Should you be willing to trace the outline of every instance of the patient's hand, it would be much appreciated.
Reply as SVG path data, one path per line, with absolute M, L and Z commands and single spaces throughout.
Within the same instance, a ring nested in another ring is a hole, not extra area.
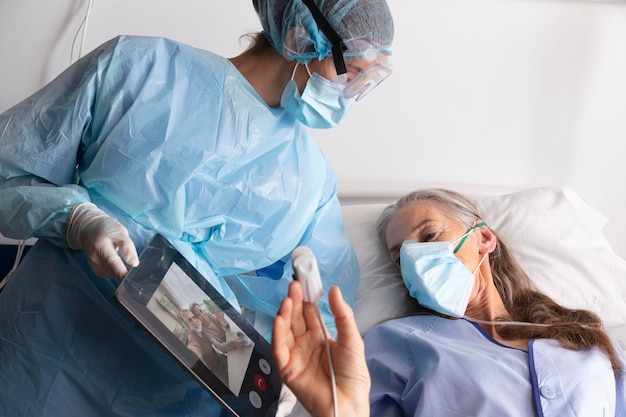
M 331 379 L 323 333 L 312 304 L 303 302 L 302 288 L 299 282 L 295 281 L 290 284 L 288 296 L 284 299 L 274 322 L 272 341 L 272 349 L 279 374 L 284 382 L 293 392 L 313 417 L 333 417 L 333 403 L 331 387 Z M 338 333 L 337 340 L 330 340 L 331 349 L 335 372 L 338 409 L 337 415 L 344 417 L 351 416 L 369 416 L 369 400 L 370 378 L 365 360 L 363 341 L 358 331 L 352 310 L 344 300 L 338 287 L 332 287 L 329 293 L 329 303 L 334 316 Z

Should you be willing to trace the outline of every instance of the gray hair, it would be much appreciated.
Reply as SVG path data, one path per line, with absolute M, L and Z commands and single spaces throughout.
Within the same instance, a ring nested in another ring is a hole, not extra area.
M 387 248 L 386 233 L 387 228 L 390 221 L 402 207 L 418 201 L 427 201 L 432 203 L 438 207 L 447 216 L 468 228 L 481 217 L 478 211 L 470 201 L 460 194 L 450 190 L 442 189 L 422 189 L 407 194 L 399 199 L 394 203 L 386 207 L 381 214 L 377 222 L 377 232 L 379 237 L 385 248 Z

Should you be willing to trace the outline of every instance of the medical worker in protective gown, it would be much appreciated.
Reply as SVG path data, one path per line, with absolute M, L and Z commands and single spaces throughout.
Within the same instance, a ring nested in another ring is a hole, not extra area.
M 264 29 L 249 49 L 231 60 L 165 39 L 121 36 L 102 44 L 32 96 L 0 115 L 0 233 L 9 238 L 40 238 L 0 294 L 0 416 L 178 416 L 215 415 L 215 402 L 115 304 L 112 293 L 129 268 L 137 264 L 138 254 L 156 232 L 164 235 L 234 304 L 256 312 L 257 318 L 274 316 L 292 278 L 289 254 L 298 245 L 308 245 L 316 254 L 325 288 L 338 284 L 349 301 L 355 296 L 359 274 L 355 255 L 344 232 L 334 173 L 306 130 L 336 126 L 349 107 L 391 73 L 385 62 L 394 35 L 391 14 L 384 0 L 252 0 Z M 328 326 L 334 328 L 325 299 L 321 305 Z

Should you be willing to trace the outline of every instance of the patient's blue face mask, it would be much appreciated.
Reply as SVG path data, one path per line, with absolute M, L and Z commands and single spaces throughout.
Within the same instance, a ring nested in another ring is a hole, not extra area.
M 401 273 L 405 284 L 411 296 L 417 299 L 420 305 L 449 316 L 462 318 L 468 305 L 475 278 L 476 272 L 488 254 L 484 255 L 472 273 L 455 254 L 461 247 L 471 232 L 477 228 L 486 225 L 482 222 L 470 228 L 462 237 L 450 242 L 419 242 L 408 240 L 404 241 L 401 247 L 400 254 Z
M 295 118 L 305 125 L 312 128 L 330 128 L 336 126 L 346 114 L 354 100 L 345 98 L 342 93 L 343 86 L 337 85 L 316 73 L 311 74 L 307 67 L 310 77 L 301 96 L 294 78 L 294 76 L 297 64 L 291 79 L 285 88 L 281 98 L 281 106 Z

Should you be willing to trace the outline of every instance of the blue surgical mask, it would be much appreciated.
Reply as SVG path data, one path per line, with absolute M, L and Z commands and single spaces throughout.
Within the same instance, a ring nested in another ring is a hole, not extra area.
M 354 100 L 344 98 L 340 86 L 328 80 L 316 73 L 309 73 L 310 77 L 301 96 L 296 83 L 292 77 L 286 86 L 281 98 L 281 106 L 295 118 L 307 126 L 313 128 L 328 128 L 335 127 L 345 115 Z
M 401 273 L 405 284 L 411 296 L 418 300 L 421 305 L 440 313 L 454 317 L 463 317 L 466 310 L 474 283 L 476 272 L 488 254 L 484 255 L 477 267 L 471 272 L 455 254 L 460 248 L 469 234 L 477 227 L 484 226 L 482 222 L 473 227 L 461 237 L 452 242 L 417 242 L 408 240 L 403 242 L 400 252 Z M 460 240 L 461 242 L 454 248 L 454 244 Z

